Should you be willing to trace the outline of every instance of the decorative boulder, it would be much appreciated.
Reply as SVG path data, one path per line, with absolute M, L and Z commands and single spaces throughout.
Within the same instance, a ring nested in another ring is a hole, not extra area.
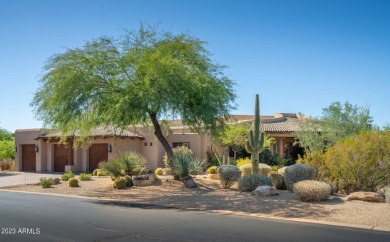
M 349 196 L 347 198 L 348 201 L 353 200 L 358 200 L 370 202 L 384 202 L 385 200 L 380 194 L 373 192 L 356 192 L 349 194 Z
M 270 186 L 264 185 L 266 186 L 258 186 L 252 193 L 253 195 L 266 196 L 276 196 L 280 194 L 274 189 Z
M 132 179 L 132 184 L 135 186 L 147 186 L 151 185 L 155 183 L 155 175 L 153 174 L 145 174 L 147 175 L 143 175 L 133 176 Z

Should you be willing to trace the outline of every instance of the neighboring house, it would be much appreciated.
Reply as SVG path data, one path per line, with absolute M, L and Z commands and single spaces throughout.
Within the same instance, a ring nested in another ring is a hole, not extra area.
M 93 129 L 92 134 L 92 144 L 87 148 L 73 148 L 72 136 L 68 136 L 68 145 L 59 144 L 60 133 L 52 133 L 46 134 L 43 129 L 18 129 L 15 133 L 15 167 L 17 171 L 57 172 L 72 171 L 79 172 L 77 171 L 91 172 L 96 169 L 99 162 L 103 160 L 109 160 L 121 152 L 132 151 L 140 153 L 147 161 L 150 168 L 153 169 L 163 165 L 163 157 L 165 150 L 155 136 L 153 131 L 140 128 L 118 131 L 109 126 Z M 297 114 L 275 113 L 275 116 L 261 116 L 261 120 L 262 130 L 268 134 L 268 137 L 274 137 L 276 142 L 272 143 L 270 148 L 273 153 L 282 154 L 290 154 L 293 148 L 294 138 L 293 132 L 297 129 L 297 123 L 301 117 Z M 182 124 L 180 120 L 175 120 L 170 122 L 171 126 L 166 137 L 172 147 L 185 145 L 192 150 L 193 154 L 199 157 L 206 157 L 206 151 L 212 144 L 210 135 L 193 133 L 190 129 Z M 254 115 L 234 115 L 230 118 L 229 123 L 246 122 L 253 122 Z

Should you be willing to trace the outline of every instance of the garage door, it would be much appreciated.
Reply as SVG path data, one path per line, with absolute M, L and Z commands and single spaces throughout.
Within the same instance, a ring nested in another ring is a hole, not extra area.
M 71 165 L 72 149 L 70 145 L 66 146 L 62 144 L 55 144 L 54 147 L 54 172 L 64 172 L 65 170 L 65 166 L 67 165 Z
M 36 158 L 35 145 L 33 144 L 31 145 L 22 145 L 22 171 L 36 171 Z
M 102 144 L 93 144 L 89 149 L 89 172 L 91 172 L 96 169 L 98 168 L 98 163 L 102 161 L 107 161 L 108 159 L 108 144 L 106 143 Z

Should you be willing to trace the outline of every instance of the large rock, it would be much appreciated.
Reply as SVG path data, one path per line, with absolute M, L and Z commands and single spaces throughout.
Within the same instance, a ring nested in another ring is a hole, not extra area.
M 266 186 L 258 186 L 252 193 L 253 195 L 266 196 L 275 196 L 280 194 L 274 189 L 270 186 L 264 185 Z
M 384 202 L 384 198 L 380 195 L 378 193 L 372 192 L 356 192 L 349 194 L 349 196 L 347 198 L 348 201 L 353 200 L 358 200 L 370 202 Z
M 145 174 L 147 175 L 143 175 L 133 176 L 132 178 L 132 182 L 134 186 L 148 186 L 154 184 L 156 180 L 154 174 Z
M 181 180 L 186 188 L 196 188 L 197 186 L 197 185 L 191 176 L 187 176 L 181 179 Z

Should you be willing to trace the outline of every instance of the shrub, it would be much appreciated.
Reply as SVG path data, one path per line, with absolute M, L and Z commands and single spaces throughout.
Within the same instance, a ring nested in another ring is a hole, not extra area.
M 201 160 L 196 158 L 191 160 L 189 167 L 189 174 L 193 175 L 197 175 L 203 173 L 203 166 L 206 161 L 207 160 Z
M 259 173 L 263 175 L 267 176 L 271 170 L 271 167 L 265 164 L 261 163 L 260 162 L 258 166 L 259 168 Z M 252 163 L 248 164 L 241 165 L 240 170 L 242 171 L 242 175 L 244 176 L 248 175 L 252 173 Z
M 315 168 L 317 172 L 316 171 L 316 175 L 315 179 L 321 181 L 322 181 L 327 178 L 330 177 L 330 172 L 328 168 L 325 163 L 326 157 L 325 153 L 321 152 L 314 152 L 305 154 L 303 158 L 301 157 L 297 160 L 297 164 L 306 164 L 311 166 Z
M 126 175 L 123 177 L 126 181 L 126 187 L 132 187 L 133 186 L 132 177 L 128 175 Z
M 158 168 L 155 170 L 155 174 L 158 175 L 163 175 L 163 168 Z
M 78 179 L 74 177 L 73 177 L 69 179 L 68 182 L 68 186 L 71 187 L 78 187 L 79 185 Z
M 348 193 L 356 191 L 375 191 L 379 187 L 385 186 L 390 180 L 390 131 L 371 131 L 369 132 L 363 132 L 358 135 L 348 138 L 341 142 L 337 143 L 326 152 L 326 165 L 329 169 L 330 175 L 330 180 L 338 184 L 338 189 Z
M 271 167 L 272 170 L 270 171 L 276 171 L 276 173 L 279 169 L 279 166 L 278 166 L 275 165 Z
M 145 159 L 139 154 L 135 152 L 126 152 L 118 154 L 116 157 L 108 161 L 103 161 L 99 163 L 99 168 L 108 174 L 115 179 L 116 177 L 127 174 L 130 175 L 134 174 L 138 171 L 137 175 L 145 165 L 146 163 Z
M 284 177 L 287 189 L 292 192 L 294 183 L 305 180 L 311 180 L 315 179 L 316 169 L 308 165 L 304 164 L 294 164 L 296 165 L 289 166 L 285 169 L 285 173 Z
M 172 160 L 171 167 L 172 172 L 173 170 L 173 174 L 178 175 L 182 178 L 188 176 L 190 171 L 189 169 L 191 164 L 193 161 L 192 155 L 189 153 L 181 152 L 175 154 Z
M 53 184 L 53 179 L 44 177 L 41 177 L 40 180 L 40 184 L 42 187 L 43 188 L 50 188 L 54 183 Z
M 286 189 L 286 185 L 283 176 L 277 172 L 273 171 L 268 174 L 268 177 L 270 177 L 272 181 L 272 185 L 277 189 L 280 190 L 284 190 Z
M 259 186 L 267 185 L 272 186 L 272 182 L 271 178 L 268 177 L 263 175 L 257 174 L 252 174 L 245 176 L 241 177 L 238 181 L 238 189 L 242 192 L 251 192 L 257 188 Z
M 116 178 L 113 182 L 113 187 L 117 189 L 122 189 L 126 188 L 126 183 L 127 183 L 125 178 L 123 177 L 120 177 Z
M 193 154 L 191 150 L 184 146 L 180 146 L 172 149 L 174 157 L 175 156 L 187 156 L 187 155 L 192 157 Z M 168 157 L 166 153 L 163 158 L 163 161 L 165 165 L 165 167 L 170 168 L 171 165 L 169 161 L 168 162 Z
M 226 189 L 227 188 L 228 188 L 235 182 L 240 178 L 242 172 L 241 171 L 238 167 L 230 165 L 223 165 L 218 168 L 218 172 L 220 179 L 222 187 Z
M 237 160 L 237 165 L 235 165 L 239 168 L 244 165 L 249 164 L 251 164 L 251 159 L 249 158 L 241 158 Z
M 308 202 L 314 202 L 328 200 L 331 194 L 331 188 L 329 184 L 325 182 L 309 180 L 304 180 L 306 181 L 301 181 L 294 184 L 293 189 L 294 192 L 301 201 Z
M 61 183 L 60 180 L 61 182 L 60 178 L 55 178 L 51 180 L 53 181 L 53 185 L 57 185 Z
M 218 167 L 216 166 L 212 166 L 208 168 L 206 172 L 209 174 L 217 174 Z
M 83 181 L 91 181 L 92 179 L 92 174 L 81 173 L 79 177 L 80 180 Z
M 64 181 L 68 181 L 69 179 L 74 177 L 75 176 L 72 171 L 68 171 L 70 172 L 67 172 L 61 175 L 61 180 Z

